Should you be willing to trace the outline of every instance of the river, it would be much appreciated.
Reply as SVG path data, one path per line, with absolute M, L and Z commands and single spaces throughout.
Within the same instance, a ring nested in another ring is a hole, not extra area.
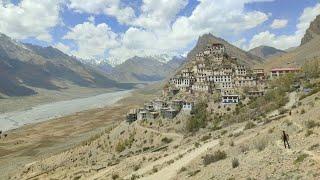
M 64 101 L 62 101 L 40 105 L 31 108 L 27 110 L 6 113 L 0 114 L 0 130 L 5 131 L 15 129 L 28 124 L 37 123 L 73 114 L 79 112 L 92 109 L 102 108 L 108 106 L 110 106 L 114 104 L 125 97 L 129 96 L 132 90 L 126 91 L 120 91 L 102 94 L 85 98 L 81 98 Z

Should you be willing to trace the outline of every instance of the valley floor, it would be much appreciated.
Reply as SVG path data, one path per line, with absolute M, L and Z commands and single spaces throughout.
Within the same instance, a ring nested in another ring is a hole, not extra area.
M 15 129 L 28 124 L 32 124 L 49 120 L 73 114 L 79 112 L 87 110 L 100 108 L 113 105 L 113 104 L 129 95 L 133 91 L 127 90 L 129 91 L 119 91 L 102 94 L 85 98 L 79 98 L 70 100 L 62 101 L 40 105 L 31 108 L 27 110 L 11 112 L 7 113 L 0 114 L 0 130 L 5 131 L 12 130 L 10 129 Z
M 124 118 L 124 114 L 133 107 L 139 106 L 144 102 L 145 98 L 150 98 L 150 96 L 133 92 L 133 95 L 121 100 L 113 106 L 80 112 L 75 114 L 60 118 L 35 124 L 27 125 L 17 129 L 5 132 L 8 136 L 4 138 L 3 134 L 0 140 L 0 179 L 8 179 L 8 175 L 17 169 L 22 167 L 25 165 L 62 152 L 80 145 L 84 142 L 88 141 L 108 128 L 117 126 Z M 136 97 L 141 97 L 137 99 Z
M 35 106 L 50 103 L 80 98 L 84 98 L 97 95 L 116 91 L 116 89 L 91 88 L 83 87 L 68 85 L 68 89 L 65 89 L 60 91 L 54 90 L 37 89 L 35 90 L 39 93 L 38 94 L 33 96 L 17 97 L 9 97 L 0 99 L 0 113 L 10 112 L 15 111 L 27 110 Z

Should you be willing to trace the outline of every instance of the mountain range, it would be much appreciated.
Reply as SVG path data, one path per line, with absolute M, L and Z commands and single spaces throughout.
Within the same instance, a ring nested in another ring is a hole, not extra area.
M 7 96 L 25 96 L 38 94 L 35 89 L 40 88 L 51 90 L 61 90 L 67 87 L 63 83 L 70 83 L 79 86 L 97 88 L 95 87 L 104 88 L 130 88 L 132 85 L 119 83 L 109 77 L 101 71 L 95 68 L 84 65 L 73 57 L 67 55 L 57 49 L 50 47 L 44 47 L 20 43 L 3 34 L 0 34 L 0 93 Z
M 184 63 L 185 59 L 184 57 L 178 56 L 173 57 L 170 61 L 166 62 L 161 61 L 156 57 L 140 57 L 136 56 L 129 59 L 123 63 L 113 68 L 113 70 L 109 73 L 112 77 L 120 82 L 133 82 L 137 83 L 142 82 L 148 82 L 159 81 L 163 80 L 167 77 L 172 73 Z

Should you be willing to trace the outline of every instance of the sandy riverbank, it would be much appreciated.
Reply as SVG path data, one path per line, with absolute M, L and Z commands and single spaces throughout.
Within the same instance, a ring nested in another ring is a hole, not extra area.
M 31 109 L 19 111 L 0 114 L 0 129 L 5 131 L 13 129 L 18 128 L 24 125 L 42 122 L 48 120 L 65 116 L 73 114 L 77 112 L 93 109 L 101 108 L 112 105 L 123 98 L 129 96 L 132 91 L 128 90 L 129 91 L 120 91 L 102 94 L 85 98 L 81 98 L 64 101 L 55 102 L 36 106 L 31 108 Z

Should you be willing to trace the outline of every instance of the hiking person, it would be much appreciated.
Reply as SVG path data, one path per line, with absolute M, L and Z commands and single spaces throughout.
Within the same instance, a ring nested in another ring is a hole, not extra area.
M 289 147 L 287 148 L 290 149 L 289 139 L 289 135 L 284 131 L 283 130 L 282 139 L 284 143 L 285 148 Z

